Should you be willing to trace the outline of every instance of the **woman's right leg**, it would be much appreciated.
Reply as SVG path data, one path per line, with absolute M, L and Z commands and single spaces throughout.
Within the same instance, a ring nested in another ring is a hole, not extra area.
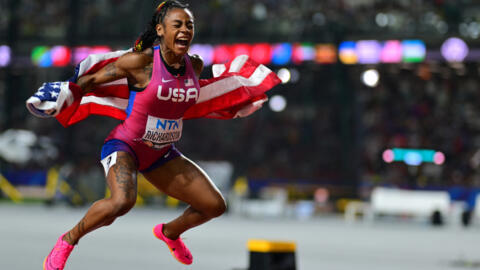
M 128 212 L 135 205 L 137 192 L 136 165 L 134 158 L 127 152 L 118 151 L 112 155 L 109 163 L 114 164 L 108 169 L 107 182 L 111 191 L 112 197 L 95 202 L 89 209 L 85 215 L 77 225 L 58 239 L 53 249 L 45 259 L 43 266 L 43 270 L 63 270 L 67 260 L 75 245 L 86 234 L 102 226 L 110 225 L 118 217 Z
M 118 151 L 116 157 L 116 162 L 109 170 L 107 176 L 107 182 L 111 192 L 111 197 L 97 201 L 91 206 L 85 215 L 76 226 L 66 233 L 62 239 L 72 245 L 76 245 L 82 236 L 98 228 L 112 224 L 116 218 L 125 214 L 135 205 L 137 194 L 137 179 L 136 174 L 137 170 L 135 160 L 129 153 Z

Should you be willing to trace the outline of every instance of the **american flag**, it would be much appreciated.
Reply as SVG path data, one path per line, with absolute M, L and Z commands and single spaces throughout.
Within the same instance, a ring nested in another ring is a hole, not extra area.
M 60 82 L 46 83 L 31 97 L 26 101 L 28 110 L 33 114 L 40 117 L 55 117 L 65 127 L 72 125 L 86 118 L 92 114 L 102 115 L 116 118 L 122 120 L 126 118 L 126 110 L 130 94 L 126 78 L 99 86 L 90 93 L 82 96 L 80 88 L 74 83 L 83 75 L 94 73 L 106 65 L 117 60 L 121 56 L 131 50 L 125 50 L 102 54 L 94 54 L 89 56 L 78 65 L 74 77 L 68 82 Z M 183 119 L 204 118 L 229 119 L 247 116 L 259 109 L 267 99 L 266 92 L 281 82 L 275 73 L 266 67 L 255 62 L 245 55 L 240 55 L 229 63 L 212 66 L 213 78 L 199 80 L 201 88 L 199 98 L 196 104 L 189 108 L 185 114 Z
M 185 79 L 184 82 L 186 87 L 194 86 L 194 80 L 190 78 L 189 79 Z
M 70 82 L 50 82 L 48 83 L 44 83 L 37 91 L 34 95 L 27 100 L 27 107 L 30 111 L 34 110 L 36 112 L 34 114 L 40 117 L 45 118 L 55 116 L 59 114 L 63 106 L 67 106 L 73 103 L 74 97 L 69 89 Z

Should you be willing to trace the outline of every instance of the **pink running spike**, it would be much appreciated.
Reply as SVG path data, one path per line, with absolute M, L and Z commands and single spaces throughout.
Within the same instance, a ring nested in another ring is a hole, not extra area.
M 164 224 L 157 224 L 153 229 L 153 234 L 159 239 L 165 242 L 170 250 L 172 254 L 180 263 L 188 265 L 192 264 L 193 260 L 193 256 L 189 250 L 184 244 L 180 237 L 174 240 L 172 240 L 166 237 L 163 233 L 163 228 Z
M 67 260 L 74 247 L 75 246 L 71 245 L 62 239 L 65 234 L 64 234 L 60 236 L 60 237 L 57 241 L 54 247 L 50 253 L 45 259 L 43 265 L 43 270 L 63 270 L 65 266 Z

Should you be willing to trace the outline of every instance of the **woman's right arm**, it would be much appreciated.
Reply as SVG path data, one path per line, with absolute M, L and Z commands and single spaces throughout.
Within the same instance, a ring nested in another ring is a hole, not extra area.
M 145 58 L 145 54 L 135 53 L 128 53 L 118 58 L 115 62 L 110 63 L 95 73 L 82 76 L 78 79 L 77 83 L 82 90 L 83 94 L 86 94 L 92 91 L 97 86 L 106 83 L 118 80 L 123 78 L 127 78 L 132 79 L 136 81 L 135 74 L 137 73 L 136 70 L 141 69 L 148 64 L 148 58 Z

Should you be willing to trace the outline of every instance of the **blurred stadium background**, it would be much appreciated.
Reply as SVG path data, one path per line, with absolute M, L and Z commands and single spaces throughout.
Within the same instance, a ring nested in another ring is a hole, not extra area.
M 413 193 L 395 193 L 390 197 L 399 199 L 378 213 L 392 213 L 408 220 L 417 215 L 417 211 L 397 208 L 412 196 L 417 196 L 411 208 L 427 208 L 421 215 L 434 224 L 442 224 L 447 215 L 450 222 L 471 224 L 480 185 L 480 106 L 479 78 L 480 68 L 480 2 L 475 0 L 256 0 L 207 0 L 189 2 L 196 19 L 196 35 L 191 52 L 201 54 L 207 66 L 202 77 L 211 77 L 210 66 L 245 53 L 276 71 L 284 83 L 269 92 L 270 102 L 249 118 L 226 121 L 214 120 L 192 120 L 187 123 L 179 147 L 184 154 L 200 163 L 231 201 L 230 211 L 253 216 L 281 216 L 306 218 L 350 211 L 350 220 L 362 212 L 366 215 L 371 212 L 372 191 L 409 191 Z M 54 119 L 36 119 L 25 110 L 24 102 L 43 82 L 69 79 L 75 65 L 88 54 L 130 48 L 150 18 L 157 1 L 131 0 L 0 0 L 0 187 L 4 201 L 34 201 L 83 205 L 105 196 L 105 185 L 99 159 L 102 141 L 118 121 L 101 117 L 93 117 L 68 129 L 62 128 Z M 176 207 L 179 203 L 156 193 L 140 178 L 139 204 Z M 446 195 L 448 206 L 429 206 L 430 195 Z

